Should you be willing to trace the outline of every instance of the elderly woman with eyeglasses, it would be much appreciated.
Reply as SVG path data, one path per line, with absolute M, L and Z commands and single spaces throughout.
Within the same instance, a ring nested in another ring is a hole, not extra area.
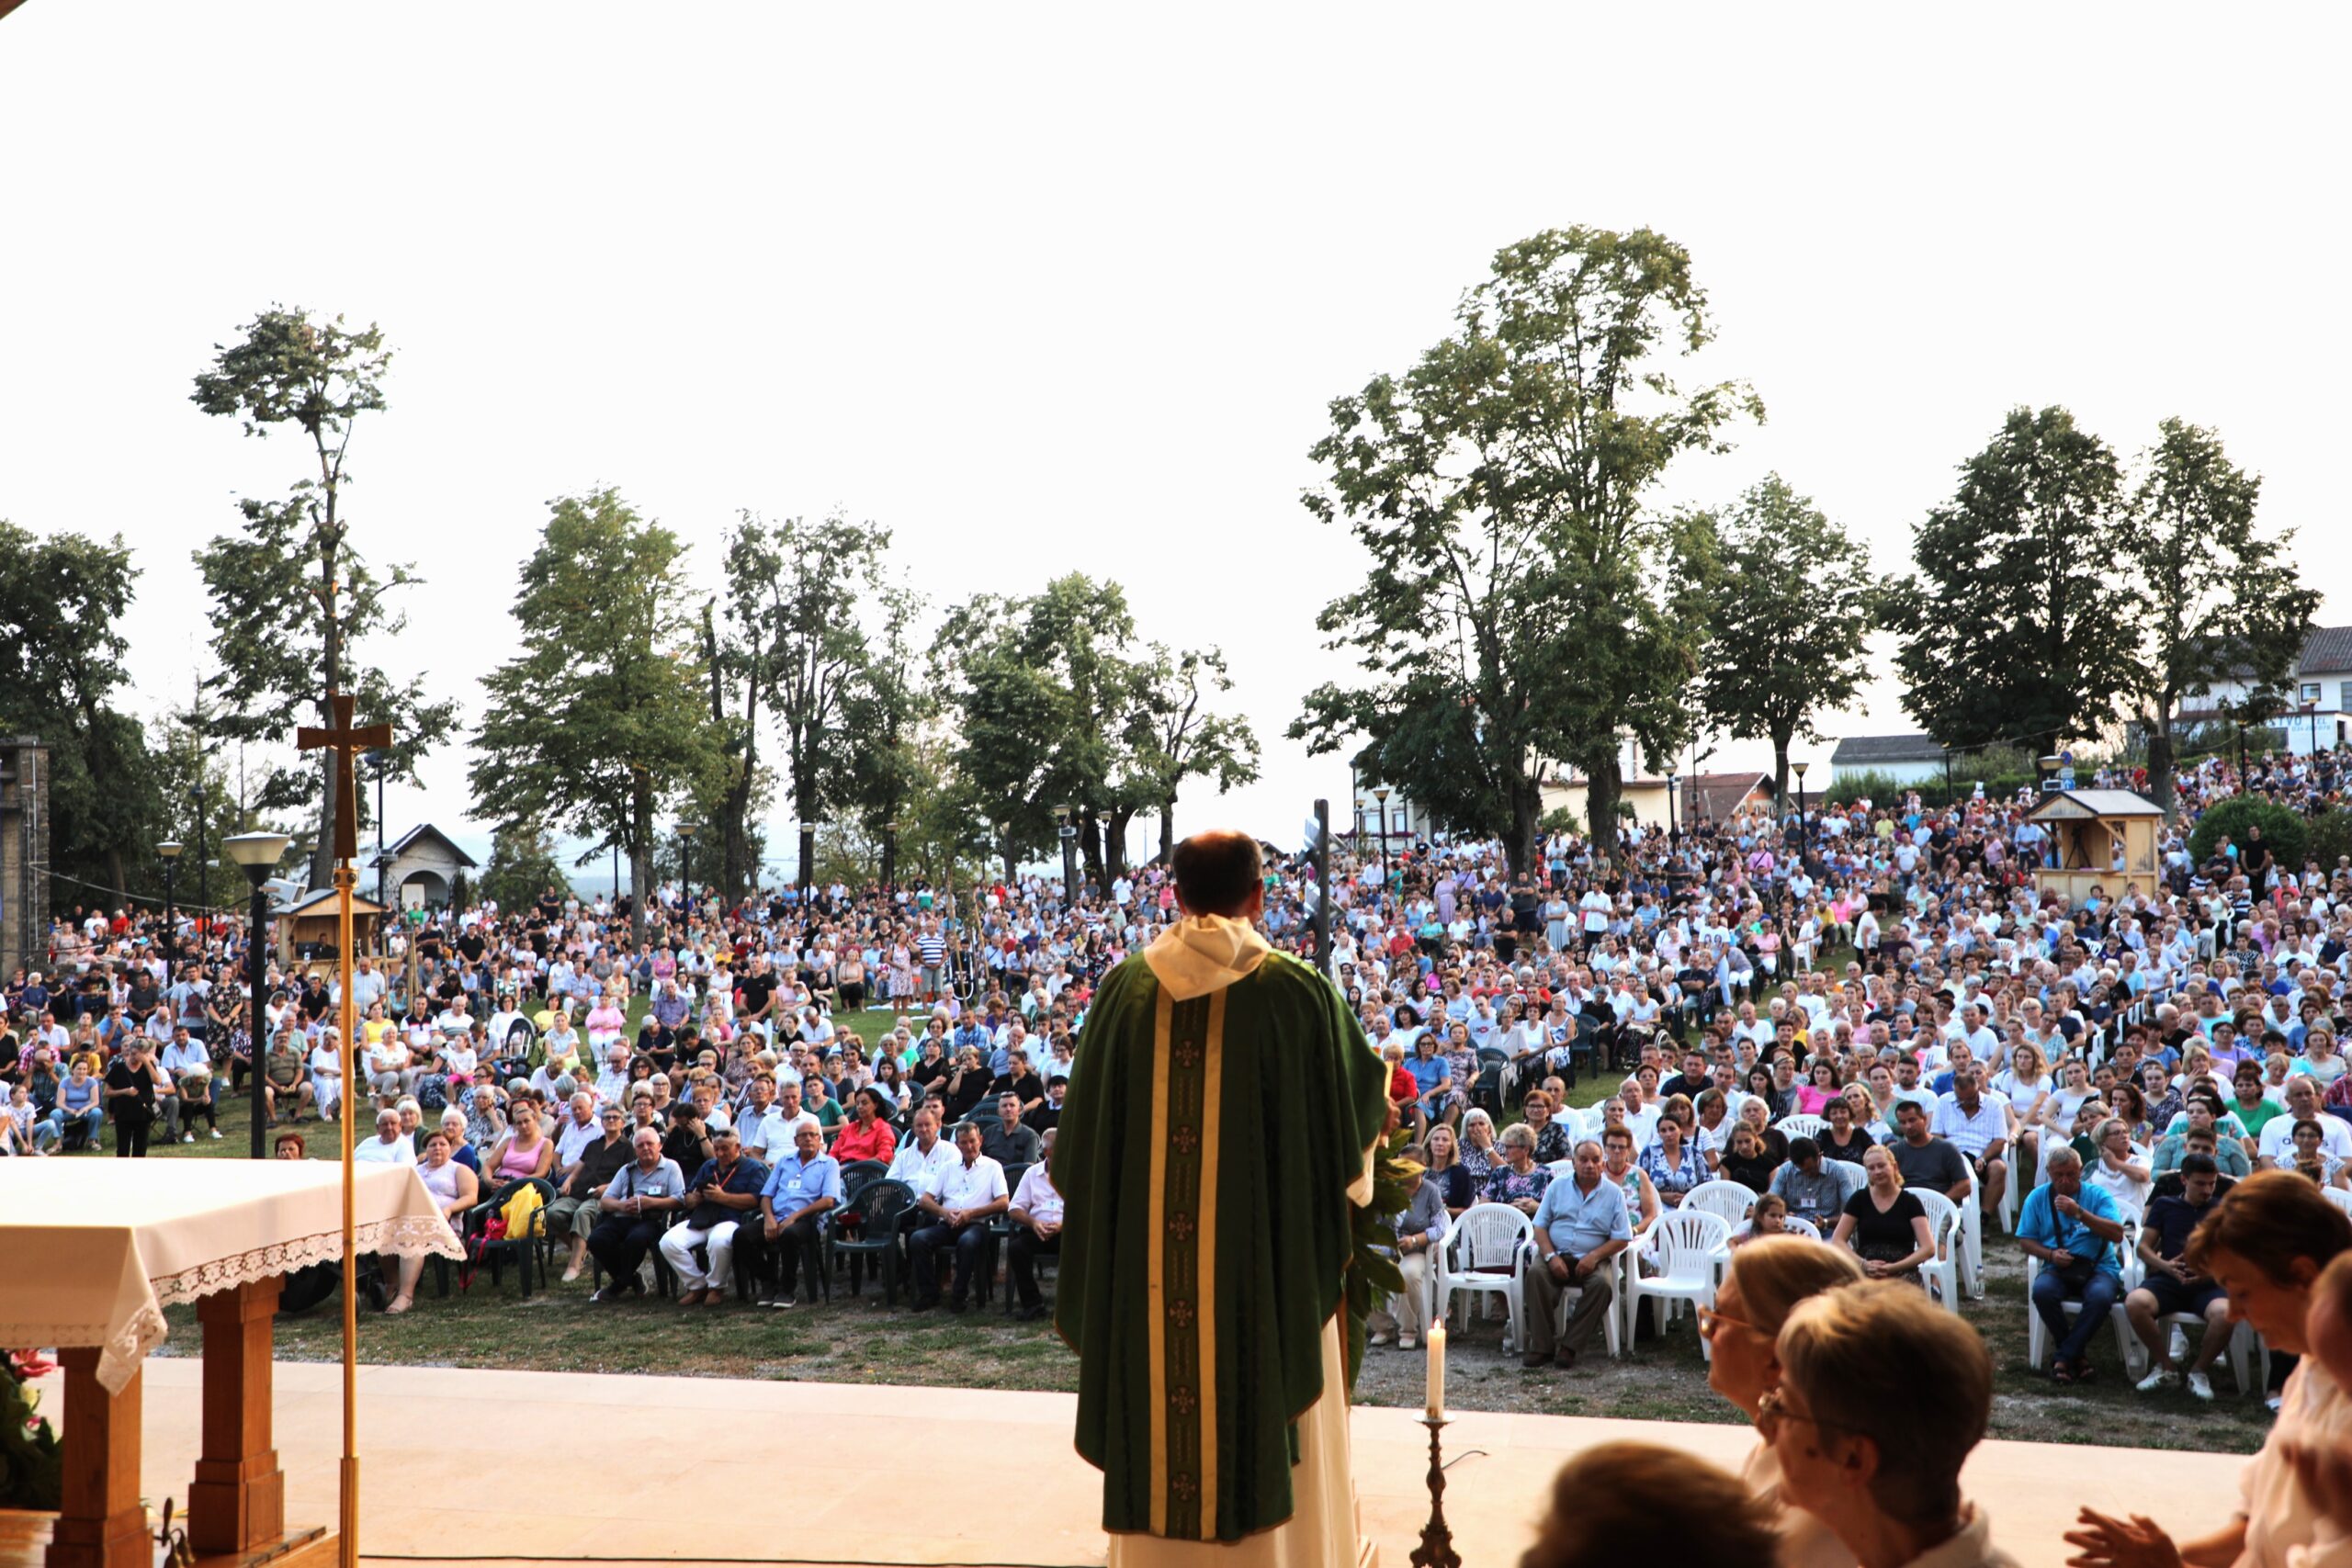
M 1536 1137 L 1526 1122 L 1513 1124 L 1502 1133 L 1500 1142 L 1504 1160 L 1490 1172 L 1483 1195 L 1485 1201 L 1510 1204 L 1532 1217 L 1535 1213 L 1552 1179 L 1549 1168 L 1535 1163 Z
M 1851 1254 L 1802 1238 L 1764 1236 L 1736 1248 L 1712 1308 L 1700 1311 L 1700 1331 L 1710 1346 L 1709 1387 L 1755 1421 L 1763 1400 L 1778 1387 L 1782 1371 L 1775 1351 L 1778 1335 L 1796 1304 L 1822 1292 L 1862 1279 L 1860 1266 Z M 1781 1535 L 1781 1568 L 1852 1568 L 1856 1559 L 1818 1519 L 1790 1505 L 1781 1495 L 1778 1462 L 1772 1444 L 1762 1441 L 1751 1453 L 1741 1472 L 1749 1491 L 1776 1512 Z

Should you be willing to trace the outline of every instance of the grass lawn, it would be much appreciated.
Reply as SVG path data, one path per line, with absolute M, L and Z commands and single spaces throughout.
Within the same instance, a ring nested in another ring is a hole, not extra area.
M 496 1289 L 484 1271 L 468 1291 L 437 1299 L 429 1268 L 413 1311 L 398 1317 L 362 1312 L 360 1358 L 371 1363 L 739 1377 L 1075 1392 L 1078 1365 L 1047 1324 L 1010 1322 L 996 1304 L 959 1317 L 940 1314 L 915 1319 L 886 1307 L 876 1284 L 854 1298 L 841 1281 L 831 1303 L 781 1313 L 738 1306 L 686 1310 L 653 1296 L 605 1307 L 590 1304 L 588 1278 L 522 1299 L 512 1274 Z M 2097 1382 L 2060 1389 L 2028 1368 L 2022 1258 L 2006 1235 L 1986 1236 L 1988 1297 L 1964 1313 L 1984 1336 L 1996 1369 L 1992 1435 L 2029 1440 L 2251 1452 L 2264 1440 L 2270 1420 L 2259 1399 L 2237 1397 L 2224 1363 L 2216 1369 L 2217 1400 L 2202 1404 L 2177 1387 L 2143 1396 L 2129 1388 L 2109 1332 L 2093 1341 Z M 1629 1360 L 1596 1357 L 1571 1373 L 1522 1371 L 1500 1351 L 1501 1325 L 1481 1323 L 1454 1337 L 1448 1382 L 1458 1408 L 1657 1419 L 1735 1421 L 1737 1414 L 1712 1393 L 1688 1314 L 1667 1335 L 1642 1342 Z M 1423 1398 L 1424 1358 L 1391 1348 L 1371 1350 L 1355 1397 L 1363 1404 L 1413 1407 Z M 333 1360 L 340 1356 L 340 1309 L 334 1301 L 277 1324 L 277 1354 L 290 1359 Z M 153 1158 L 243 1156 L 247 1119 L 242 1104 L 223 1109 L 221 1140 L 153 1148 Z M 190 1353 L 198 1341 L 192 1307 L 170 1308 L 173 1337 L 158 1354 Z M 853 1023 L 868 1039 L 885 1031 L 892 1015 L 876 1010 Z M 331 1147 L 323 1124 L 311 1123 L 314 1150 Z

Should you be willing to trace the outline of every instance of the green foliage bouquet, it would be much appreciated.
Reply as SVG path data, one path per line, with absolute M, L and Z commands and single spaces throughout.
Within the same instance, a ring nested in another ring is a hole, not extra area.
M 30 1349 L 0 1353 L 0 1507 L 55 1511 L 62 1504 L 62 1452 L 51 1422 L 37 1414 L 39 1391 L 31 1386 L 32 1380 L 47 1373 L 53 1366 Z

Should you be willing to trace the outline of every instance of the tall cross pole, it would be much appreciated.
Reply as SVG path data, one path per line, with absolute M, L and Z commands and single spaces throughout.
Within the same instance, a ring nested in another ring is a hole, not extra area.
M 356 1048 L 353 897 L 356 881 L 357 824 L 353 761 L 361 751 L 390 746 L 390 724 L 355 725 L 353 697 L 330 690 L 328 704 L 334 721 L 332 728 L 300 727 L 296 740 L 300 750 L 325 750 L 334 773 L 336 810 L 332 848 L 338 919 L 339 1025 L 342 1060 L 341 1149 L 343 1163 L 343 1437 L 339 1516 L 341 1568 L 357 1568 L 358 1462 L 356 1450 L 356 1280 L 355 1179 L 355 1106 L 363 1079 Z

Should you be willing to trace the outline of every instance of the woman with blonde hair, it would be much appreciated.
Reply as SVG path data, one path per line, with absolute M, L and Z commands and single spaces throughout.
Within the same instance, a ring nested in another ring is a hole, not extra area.
M 1872 1279 L 1917 1279 L 1918 1268 L 1935 1255 L 1933 1229 L 1917 1197 L 1904 1190 L 1902 1177 L 1891 1152 L 1882 1146 L 1867 1152 L 1863 1163 L 1868 1185 L 1849 1199 L 1830 1239 L 1837 1247 L 1850 1247 L 1860 1262 L 1861 1270 Z
M 1860 1266 L 1851 1254 L 1793 1236 L 1761 1236 L 1736 1248 L 1713 1306 L 1700 1314 L 1700 1330 L 1710 1345 L 1709 1387 L 1755 1421 L 1763 1399 L 1778 1386 L 1781 1371 L 1775 1343 L 1792 1309 L 1809 1297 L 1863 1278 Z M 1760 1441 L 1742 1467 L 1742 1482 L 1777 1517 L 1781 1568 L 1853 1568 L 1855 1558 L 1816 1518 L 1785 1504 L 1774 1447 Z

